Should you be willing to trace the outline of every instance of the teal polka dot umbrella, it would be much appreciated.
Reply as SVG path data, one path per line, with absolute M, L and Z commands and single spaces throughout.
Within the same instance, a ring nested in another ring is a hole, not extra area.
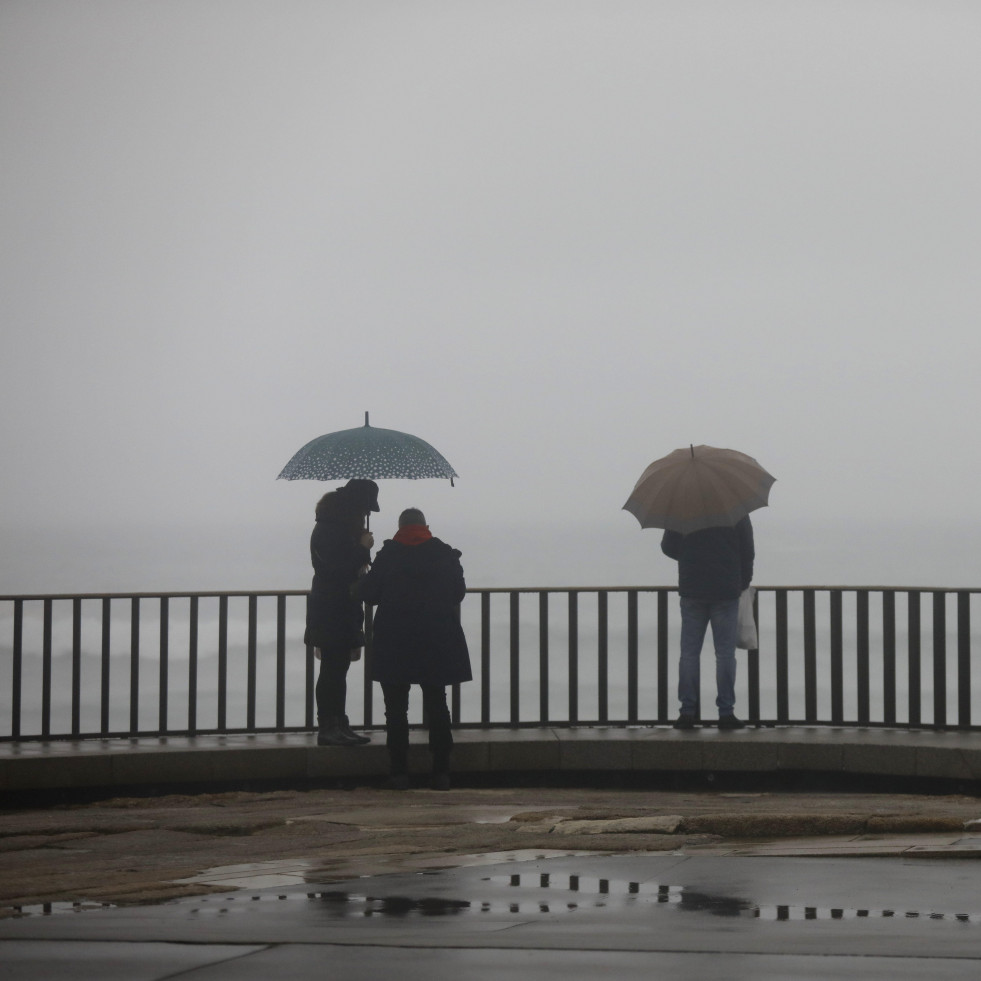
M 323 435 L 309 442 L 294 455 L 279 474 L 277 479 L 295 480 L 406 479 L 449 478 L 452 487 L 454 478 L 458 476 L 447 460 L 432 446 L 420 438 L 403 432 L 369 426 L 367 411 L 364 426 Z

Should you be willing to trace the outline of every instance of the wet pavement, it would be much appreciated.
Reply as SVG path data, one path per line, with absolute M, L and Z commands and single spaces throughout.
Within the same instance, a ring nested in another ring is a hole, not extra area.
M 460 786 L 447 795 L 420 788 L 399 794 L 375 785 L 356 752 L 318 753 L 301 739 L 214 746 L 179 744 L 172 767 L 186 777 L 189 756 L 202 761 L 201 787 L 220 769 L 256 779 L 292 760 L 308 778 L 311 762 L 352 776 L 337 787 L 131 795 L 134 767 L 163 781 L 172 746 L 93 754 L 120 779 L 108 796 L 35 807 L 11 806 L 0 812 L 0 981 L 98 979 L 102 981 L 247 981 L 289 973 L 299 979 L 331 973 L 348 981 L 470 979 L 591 979 L 614 970 L 620 981 L 665 976 L 673 980 L 972 979 L 981 976 L 981 799 L 961 791 L 938 794 L 765 790 L 738 769 L 796 764 L 805 748 L 823 768 L 835 752 L 839 770 L 879 773 L 892 738 L 896 771 L 961 776 L 978 772 L 961 735 L 861 734 L 839 747 L 840 733 L 818 733 L 815 746 L 759 731 L 724 742 L 715 731 L 681 743 L 673 732 L 501 735 L 498 744 L 464 746 L 509 767 L 608 763 L 642 769 L 662 742 L 674 753 L 698 750 L 729 790 L 618 789 L 606 787 Z M 83 788 L 106 776 L 75 772 L 91 756 L 46 746 L 38 759 L 9 759 L 0 771 L 9 788 Z
M 397 975 L 403 981 L 451 977 L 484 979 L 512 970 L 525 979 L 591 979 L 608 970 L 629 981 L 663 974 L 679 981 L 706 977 L 768 979 L 976 979 L 981 969 L 981 901 L 977 862 L 969 859 L 879 858 L 783 858 L 663 853 L 545 857 L 351 879 L 217 893 L 148 906 L 36 910 L 0 922 L 0 976 L 6 981 L 90 978 L 157 981 L 177 974 L 190 981 L 248 981 L 290 972 L 300 978 L 327 971 L 348 981 Z

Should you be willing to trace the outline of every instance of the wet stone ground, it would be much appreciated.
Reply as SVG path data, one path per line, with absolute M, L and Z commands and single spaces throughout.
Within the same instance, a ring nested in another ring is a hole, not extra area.
M 285 868 L 311 882 L 339 882 L 360 876 L 491 863 L 513 857 L 625 852 L 738 853 L 797 844 L 796 854 L 873 854 L 930 840 L 961 856 L 981 856 L 981 801 L 977 797 L 838 793 L 750 793 L 630 791 L 569 788 L 463 789 L 442 793 L 425 790 L 397 792 L 368 787 L 345 790 L 324 789 L 111 798 L 96 802 L 0 810 L 0 917 L 49 904 L 133 904 L 229 891 L 231 879 L 212 870 L 243 869 L 243 887 Z

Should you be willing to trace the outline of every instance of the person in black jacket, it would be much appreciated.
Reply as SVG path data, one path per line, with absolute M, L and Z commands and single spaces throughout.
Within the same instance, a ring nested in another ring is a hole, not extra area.
M 670 530 L 664 533 L 661 546 L 663 552 L 678 563 L 681 616 L 681 646 L 678 689 L 681 708 L 675 728 L 690 729 L 697 723 L 700 683 L 700 654 L 707 628 L 711 622 L 716 658 L 716 680 L 719 727 L 729 729 L 742 728 L 745 724 L 734 715 L 735 695 L 737 621 L 739 596 L 751 583 L 755 554 L 752 526 L 748 515 L 732 527 L 715 527 L 699 530 L 686 535 Z
M 409 786 L 408 767 L 409 730 L 408 703 L 411 684 L 421 685 L 432 763 L 432 788 L 440 790 L 450 789 L 449 764 L 453 740 L 445 687 L 473 679 L 468 648 L 459 615 L 459 605 L 467 592 L 460 552 L 432 535 L 422 512 L 412 507 L 400 514 L 398 533 L 379 550 L 371 570 L 358 584 L 356 595 L 377 607 L 373 623 L 371 673 L 381 685 L 385 701 L 386 739 L 390 762 L 390 788 L 405 789 Z
M 374 538 L 366 529 L 365 518 L 371 511 L 378 511 L 378 485 L 372 480 L 353 479 L 343 486 L 324 495 L 316 505 L 316 524 L 311 536 L 310 546 L 314 575 L 308 598 L 305 643 L 319 650 L 320 667 L 316 688 L 318 720 L 318 745 L 352 746 L 370 742 L 369 738 L 352 732 L 346 713 L 346 676 L 352 660 L 356 660 L 364 643 L 364 604 L 352 594 L 352 589 L 369 564 Z

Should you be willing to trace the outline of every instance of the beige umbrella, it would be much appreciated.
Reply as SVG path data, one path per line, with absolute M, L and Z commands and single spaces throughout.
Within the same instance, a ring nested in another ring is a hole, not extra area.
M 767 505 L 769 491 L 775 479 L 752 458 L 735 450 L 700 445 L 676 450 L 648 466 L 638 481 L 623 508 L 635 516 L 643 528 L 663 528 L 686 534 L 708 527 L 733 526 L 752 511 Z

